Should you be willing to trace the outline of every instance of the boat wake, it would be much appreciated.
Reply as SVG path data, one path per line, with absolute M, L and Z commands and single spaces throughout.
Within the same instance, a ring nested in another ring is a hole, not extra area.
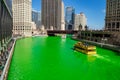
M 120 63 L 115 61 L 111 59 L 110 58 L 110 57 L 106 55 L 107 56 L 98 55 L 100 54 L 96 54 L 92 56 L 96 56 L 96 58 L 100 59 L 109 63 L 116 65 L 116 64 L 120 64 Z

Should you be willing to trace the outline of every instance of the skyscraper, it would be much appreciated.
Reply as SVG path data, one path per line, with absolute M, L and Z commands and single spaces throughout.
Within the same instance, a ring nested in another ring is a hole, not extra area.
M 109 31 L 120 31 L 120 0 L 105 0 L 107 1 L 106 12 L 105 26 L 105 29 Z
M 2 49 L 2 47 L 6 47 L 3 45 L 5 45 L 8 40 L 9 42 L 9 38 L 10 40 L 12 36 L 12 31 L 13 23 L 12 25 L 13 21 L 12 23 L 13 20 L 12 15 L 10 9 L 11 8 L 7 5 L 12 5 L 12 3 L 7 3 L 6 1 L 2 0 L 0 0 L 0 53 Z
M 61 29 L 61 25 L 62 13 L 61 15 L 62 7 L 62 0 L 42 0 L 42 26 L 44 26 L 46 30 L 47 29 L 50 30 L 48 29 L 60 30 Z
M 62 1 L 62 5 L 61 8 L 62 6 L 61 11 L 61 29 L 59 30 L 65 30 L 65 20 L 64 16 L 65 18 L 64 11 L 64 3 Z
M 12 4 L 13 14 L 13 34 L 18 34 L 26 36 L 30 36 L 32 32 L 31 27 L 31 20 L 32 22 L 31 13 L 32 15 L 31 10 L 31 0 L 12 0 Z
M 38 11 L 38 21 L 37 25 L 38 25 L 40 29 L 41 26 L 41 13 L 42 12 Z
M 66 30 L 73 30 L 74 28 L 74 23 L 75 13 L 75 9 L 72 7 L 67 7 L 66 10 L 65 23 L 66 21 Z
M 85 30 L 85 26 L 87 25 L 87 19 L 84 13 L 82 11 L 80 14 L 76 14 L 75 17 L 75 18 L 74 30 Z
M 1 64 L 0 65 L 2 67 L 4 67 L 6 61 L 3 59 L 3 56 L 6 54 L 2 52 L 6 51 L 4 50 L 7 49 L 7 46 L 12 37 L 12 34 L 13 22 L 12 23 L 13 19 L 11 13 L 10 7 L 11 9 L 11 7 L 7 5 L 11 5 L 12 7 L 12 3 L 9 2 L 8 4 L 5 0 L 0 0 L 0 63 L 3 63 Z M 0 76 L 3 70 L 3 68 L 0 68 Z M 0 78 L 1 80 L 1 76 Z
M 38 11 L 34 10 L 32 10 L 32 21 L 36 23 L 37 25 L 38 19 Z
M 41 23 L 41 13 L 39 11 L 33 10 L 32 11 L 32 21 L 35 22 L 36 26 L 36 28 L 39 28 Z

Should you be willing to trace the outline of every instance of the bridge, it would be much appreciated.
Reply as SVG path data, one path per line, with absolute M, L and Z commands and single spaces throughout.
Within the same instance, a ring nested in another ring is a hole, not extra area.
M 54 36 L 56 34 L 75 34 L 79 32 L 76 30 L 47 30 L 47 34 L 49 35 L 53 35 Z

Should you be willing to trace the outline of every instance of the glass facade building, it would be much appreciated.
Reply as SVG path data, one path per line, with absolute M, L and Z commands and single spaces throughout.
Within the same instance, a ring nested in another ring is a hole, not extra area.
M 6 2 L 7 4 L 6 0 L 0 0 L 0 49 L 1 51 L 3 46 L 4 48 L 4 46 L 9 40 L 12 36 L 12 30 L 13 24 L 12 20 L 13 20 L 10 10 L 10 8 L 8 8 L 8 4 L 7 6 Z M 8 3 L 10 5 L 11 4 L 12 6 L 12 3 Z
M 12 32 L 13 22 L 12 23 L 13 19 L 12 16 L 10 8 L 11 9 L 13 8 L 11 7 L 12 8 L 8 7 L 13 4 L 9 2 L 9 3 L 5 2 L 10 0 L 0 0 L 0 60 L 2 60 L 4 55 L 6 54 L 4 52 L 7 48 L 7 46 L 9 42 L 10 41 L 12 36 Z M 0 61 L 0 67 L 3 67 L 3 63 L 4 62 Z M 3 68 L 0 68 L 0 76 L 1 76 Z
M 65 23 L 66 21 L 66 30 L 73 30 L 74 28 L 74 23 L 75 13 L 75 9 L 72 7 L 67 7 L 66 10 Z
M 6 4 L 7 5 L 10 12 L 12 15 L 12 0 L 4 0 Z
M 35 22 L 37 28 L 39 28 L 41 23 L 41 13 L 38 11 L 32 10 L 32 21 Z

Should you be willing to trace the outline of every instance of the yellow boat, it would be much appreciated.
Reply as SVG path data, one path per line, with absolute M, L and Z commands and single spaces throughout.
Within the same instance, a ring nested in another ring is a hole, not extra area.
M 90 45 L 80 42 L 79 42 L 74 45 L 74 49 L 83 53 L 88 54 L 96 54 L 96 46 Z

